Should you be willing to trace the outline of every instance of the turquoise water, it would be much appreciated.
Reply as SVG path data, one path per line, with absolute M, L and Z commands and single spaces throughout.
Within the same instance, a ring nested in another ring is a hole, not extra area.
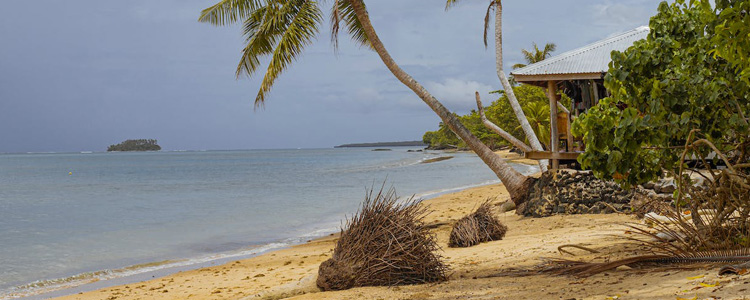
M 336 231 L 345 215 L 355 212 L 369 186 L 382 184 L 386 180 L 395 187 L 400 195 L 427 195 L 449 189 L 499 182 L 493 173 L 474 154 L 462 153 L 455 154 L 408 152 L 406 147 L 377 153 L 369 148 L 339 149 L 119 153 L 0 154 L 0 267 L 0 299 L 71 285 L 92 277 L 107 279 L 177 265 L 184 265 L 225 257 L 245 255 L 302 241 Z M 454 155 L 453 159 L 427 164 L 419 163 L 427 158 Z M 536 172 L 536 167 L 514 165 L 524 173 Z

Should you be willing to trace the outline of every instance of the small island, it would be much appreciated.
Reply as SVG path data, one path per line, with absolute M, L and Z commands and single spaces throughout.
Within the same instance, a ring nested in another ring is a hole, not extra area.
M 113 151 L 158 151 L 162 149 L 157 143 L 157 139 L 135 139 L 133 140 L 127 140 L 118 144 L 110 145 L 107 150 L 108 152 Z

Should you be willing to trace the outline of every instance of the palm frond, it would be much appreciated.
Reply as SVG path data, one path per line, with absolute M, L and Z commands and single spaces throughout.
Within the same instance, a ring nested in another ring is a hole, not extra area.
M 266 5 L 255 10 L 245 21 L 243 28 L 244 34 L 246 37 L 247 44 L 242 52 L 242 56 L 236 71 L 236 76 L 239 78 L 243 73 L 250 76 L 255 72 L 260 64 L 260 57 L 272 54 L 276 41 L 282 32 L 277 26 L 272 26 L 278 22 L 272 22 L 270 19 L 276 16 L 270 11 Z
M 343 21 L 347 27 L 347 31 L 353 41 L 362 47 L 373 48 L 351 4 L 350 0 L 336 0 L 332 8 L 331 19 L 331 40 L 335 50 L 338 50 L 338 35 L 340 27 L 340 23 Z
M 486 11 L 486 14 L 484 20 L 484 24 L 483 41 L 486 49 L 488 46 L 488 41 L 487 43 L 488 37 L 489 25 L 490 19 L 490 15 L 493 8 L 496 3 L 495 1 L 491 1 Z
M 319 26 L 323 19 L 323 15 L 316 1 L 308 0 L 292 0 L 286 2 L 277 14 L 280 17 L 271 19 L 274 21 L 282 21 L 282 25 L 284 29 L 277 46 L 273 51 L 269 65 L 256 98 L 255 103 L 256 108 L 263 105 L 266 96 L 270 91 L 274 82 L 283 71 L 301 54 L 305 47 L 311 44 L 319 30 Z M 287 24 L 286 17 L 291 17 Z
M 535 56 L 534 53 L 524 49 L 522 49 L 522 53 L 524 57 L 524 59 L 528 62 L 526 63 L 532 64 L 536 62 Z
M 517 64 L 515 64 L 511 67 L 514 69 L 518 69 L 526 67 L 528 65 L 519 63 Z
M 533 51 L 534 63 L 542 61 L 545 57 L 543 56 L 545 55 L 539 48 L 538 46 L 534 41 L 533 46 L 534 50 Z
M 668 255 L 660 254 L 637 256 L 623 259 L 600 263 L 579 261 L 563 259 L 548 259 L 548 263 L 552 266 L 544 271 L 560 275 L 569 275 L 585 277 L 612 270 L 622 266 L 633 266 L 651 264 L 659 265 L 680 264 L 724 263 L 745 263 L 750 261 L 750 247 L 745 249 L 729 250 L 719 250 L 695 252 L 681 255 Z
M 256 10 L 266 5 L 268 1 L 264 0 L 222 0 L 216 4 L 203 10 L 199 18 L 199 22 L 204 22 L 219 26 L 228 25 L 247 18 L 249 16 Z
M 545 59 L 552 55 L 550 54 L 555 51 L 556 51 L 556 44 L 554 43 L 547 43 L 545 46 L 543 51 L 544 55 L 544 59 Z

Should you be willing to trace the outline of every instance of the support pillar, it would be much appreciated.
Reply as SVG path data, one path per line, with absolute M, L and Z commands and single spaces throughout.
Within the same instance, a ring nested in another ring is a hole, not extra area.
M 550 104 L 550 124 L 551 128 L 550 132 L 551 136 L 550 147 L 550 151 L 553 153 L 557 153 L 559 150 L 559 137 L 557 119 L 558 110 L 557 105 L 557 81 L 548 81 L 547 94 Z M 552 169 L 555 170 L 559 169 L 559 159 L 552 159 Z

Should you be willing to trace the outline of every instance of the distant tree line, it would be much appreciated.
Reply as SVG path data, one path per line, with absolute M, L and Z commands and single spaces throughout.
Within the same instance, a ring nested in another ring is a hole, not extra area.
M 157 139 L 135 139 L 133 140 L 127 140 L 118 144 L 112 145 L 108 147 L 107 151 L 158 151 L 162 148 L 157 144 Z

